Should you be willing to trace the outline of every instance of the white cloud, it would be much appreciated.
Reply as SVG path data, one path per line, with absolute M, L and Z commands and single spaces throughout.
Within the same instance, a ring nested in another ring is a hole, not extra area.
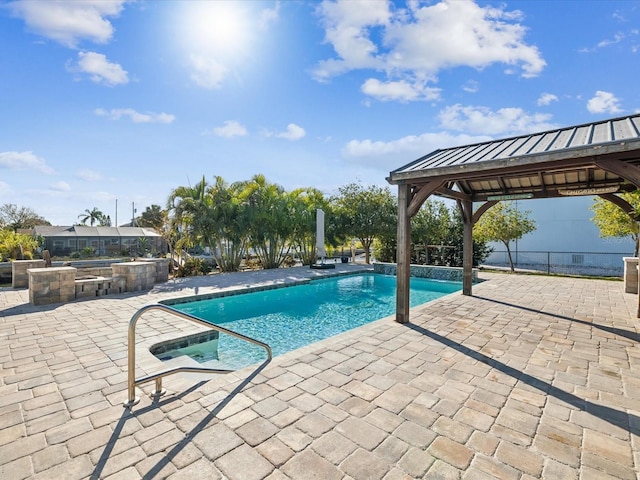
M 276 137 L 285 139 L 293 141 L 298 140 L 302 138 L 306 135 L 304 128 L 292 123 L 287 125 L 287 130 L 283 132 L 275 134 Z
M 213 133 L 218 136 L 223 137 L 230 138 L 238 136 L 246 136 L 248 133 L 246 128 L 238 122 L 230 120 L 224 122 L 224 126 L 218 127 L 213 128 Z
M 470 144 L 486 141 L 492 139 L 487 136 L 474 136 L 465 134 L 455 135 L 446 132 L 432 133 L 427 132 L 420 135 L 411 135 L 390 141 L 358 140 L 350 140 L 342 150 L 342 154 L 353 161 L 372 167 L 389 168 L 397 168 L 399 163 L 407 163 L 433 151 L 438 149 Z
M 78 63 L 71 67 L 70 70 L 88 74 L 92 82 L 111 86 L 129 83 L 128 72 L 122 68 L 119 64 L 109 62 L 105 55 L 94 52 L 78 52 Z
M 209 58 L 199 55 L 192 54 L 190 58 L 192 70 L 191 79 L 198 85 L 204 88 L 211 89 L 221 88 L 223 80 L 228 72 L 228 68 L 226 66 L 212 58 Z
M 462 89 L 465 91 L 469 93 L 477 93 L 479 90 L 479 86 L 478 82 L 473 80 L 469 80 L 463 85 Z
M 579 50 L 582 53 L 593 53 L 601 49 L 607 48 L 618 44 L 622 47 L 629 48 L 634 54 L 637 50 L 637 46 L 635 43 L 635 36 L 637 36 L 639 32 L 637 28 L 632 28 L 624 32 L 617 32 L 610 38 L 606 38 L 600 41 L 593 47 L 584 47 Z
M 627 20 L 623 13 L 622 13 L 619 11 L 615 11 L 612 15 L 612 17 L 621 23 L 627 22 Z
M 591 113 L 618 113 L 622 111 L 619 105 L 619 99 L 612 93 L 604 91 L 597 91 L 593 97 L 587 101 L 587 110 Z
M 279 18 L 280 2 L 276 2 L 275 7 L 271 9 L 267 8 L 261 10 L 259 17 L 259 21 L 258 26 L 263 30 L 268 29 L 271 24 L 276 22 Z
M 463 131 L 472 134 L 492 135 L 523 134 L 549 130 L 555 128 L 554 124 L 550 123 L 551 115 L 547 114 L 528 114 L 520 108 L 504 108 L 493 111 L 487 107 L 477 106 L 464 106 L 458 104 L 444 108 L 439 114 L 439 119 L 443 127 L 450 130 Z
M 441 89 L 437 88 L 429 87 L 425 85 L 411 84 L 404 80 L 398 81 L 381 82 L 377 79 L 369 78 L 361 87 L 362 92 L 383 101 L 403 101 L 401 102 L 420 100 L 439 100 Z
M 597 45 L 598 48 L 602 48 L 610 46 L 621 42 L 625 37 L 626 36 L 622 33 L 616 33 L 612 39 L 607 39 L 600 41 Z
M 409 91 L 407 95 L 394 95 L 401 101 L 423 99 L 421 95 L 413 96 L 412 91 L 424 91 L 424 84 L 437 81 L 437 74 L 443 69 L 464 66 L 480 69 L 496 63 L 503 63 L 511 70 L 519 66 L 523 77 L 537 76 L 546 65 L 537 47 L 527 44 L 524 40 L 527 29 L 520 24 L 521 14 L 517 11 L 507 12 L 504 8 L 482 7 L 470 0 L 442 1 L 436 4 L 409 2 L 407 8 L 391 11 L 390 3 L 374 0 L 370 2 L 354 2 L 349 0 L 325 1 L 317 9 L 325 30 L 325 40 L 333 46 L 337 56 L 320 62 L 312 72 L 317 81 L 327 81 L 332 77 L 352 70 L 368 69 L 386 73 L 386 80 L 379 80 L 377 85 L 402 86 Z M 361 88 L 366 92 L 378 92 L 380 88 L 372 89 L 371 79 Z M 395 96 L 384 96 L 380 98 L 391 99 Z
M 11 151 L 9 152 L 0 152 L 0 169 L 5 168 L 13 170 L 32 170 L 46 174 L 54 174 L 54 169 L 48 166 L 45 160 L 35 155 L 30 151 L 20 152 Z
M 315 78 L 320 81 L 326 80 L 333 76 L 355 69 L 384 67 L 384 60 L 378 56 L 378 47 L 369 37 L 372 28 L 388 25 L 391 15 L 387 2 L 374 0 L 366 2 L 340 1 L 324 1 L 316 8 L 325 29 L 325 40 L 333 46 L 338 58 L 321 61 L 313 73 Z
M 99 116 L 104 116 L 114 120 L 118 120 L 123 117 L 129 117 L 133 123 L 159 123 L 170 124 L 175 120 L 175 116 L 164 112 L 160 113 L 149 112 L 145 113 L 140 113 L 131 108 L 121 109 L 112 109 L 108 111 L 102 108 L 94 109 L 94 113 Z
M 72 190 L 70 186 L 67 182 L 61 181 L 55 183 L 50 185 L 51 190 L 59 191 L 64 192 Z
M 554 94 L 544 92 L 538 99 L 537 102 L 538 107 L 539 106 L 545 106 L 549 105 L 553 102 L 554 102 L 558 101 L 558 97 Z
M 81 169 L 76 173 L 76 177 L 89 182 L 99 181 L 103 179 L 103 177 L 101 173 L 94 170 L 88 169 Z
M 274 132 L 268 129 L 264 129 L 259 133 L 263 136 L 268 138 L 273 137 L 281 138 L 293 141 L 298 140 L 306 136 L 306 131 L 301 127 L 293 123 L 289 123 L 285 131 L 281 132 Z
M 74 49 L 81 40 L 87 40 L 102 44 L 107 43 L 112 37 L 114 29 L 107 17 L 117 17 L 123 9 L 127 0 L 95 0 L 73 1 L 31 0 L 16 0 L 7 5 L 13 15 L 23 19 L 29 30 L 37 34 L 53 40 Z

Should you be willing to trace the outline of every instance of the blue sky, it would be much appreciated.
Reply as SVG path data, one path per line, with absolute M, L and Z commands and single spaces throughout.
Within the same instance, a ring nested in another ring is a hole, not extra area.
M 349 182 L 383 185 L 389 172 L 435 149 L 626 115 L 640 110 L 640 91 L 637 86 L 640 45 L 640 1 L 418 1 L 398 2 L 349 0 L 345 2 L 251 1 L 220 2 L 180 0 L 0 1 L 0 202 L 30 207 L 54 224 L 73 225 L 84 210 L 95 207 L 114 218 L 121 224 L 130 219 L 132 202 L 140 212 L 153 203 L 164 206 L 171 189 L 217 175 L 229 182 L 246 180 L 258 172 L 289 190 L 312 185 L 330 195 Z

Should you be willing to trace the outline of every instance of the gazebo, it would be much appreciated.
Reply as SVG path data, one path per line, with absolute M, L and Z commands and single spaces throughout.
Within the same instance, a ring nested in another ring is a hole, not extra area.
M 597 195 L 614 203 L 637 220 L 630 204 L 615 194 L 640 188 L 640 114 L 611 119 L 532 134 L 437 150 L 391 172 L 386 181 L 398 187 L 397 272 L 396 321 L 407 324 L 409 317 L 410 238 L 411 219 L 430 196 L 435 195 L 455 200 L 461 210 L 464 224 L 463 243 L 463 295 L 472 295 L 472 231 L 474 223 L 490 208 L 498 202 L 505 200 L 538 199 L 572 196 Z

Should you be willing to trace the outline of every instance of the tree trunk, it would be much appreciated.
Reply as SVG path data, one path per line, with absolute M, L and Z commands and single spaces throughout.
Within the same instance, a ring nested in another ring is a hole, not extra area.
M 508 242 L 503 242 L 505 245 L 507 251 L 509 263 L 511 271 L 511 273 L 514 273 L 515 271 L 514 265 L 513 263 L 510 249 L 509 244 Z
M 361 241 L 365 251 L 365 262 L 367 265 L 370 264 L 370 252 L 371 242 L 367 240 L 368 241 L 362 241 L 362 238 Z

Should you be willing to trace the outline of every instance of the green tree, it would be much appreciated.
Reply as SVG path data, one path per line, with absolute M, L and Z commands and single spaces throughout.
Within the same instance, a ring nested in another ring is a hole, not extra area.
M 3 204 L 0 208 L 0 228 L 9 228 L 14 231 L 21 229 L 31 229 L 39 225 L 45 225 L 49 226 L 52 224 L 35 212 L 35 211 L 28 207 L 20 206 L 20 207 L 14 204 Z
M 444 265 L 444 260 L 443 256 L 446 251 L 446 248 L 433 249 L 428 246 L 438 246 L 449 245 L 445 242 L 451 228 L 451 211 L 443 201 L 428 199 L 421 207 L 417 214 L 412 218 L 411 237 L 415 257 L 414 262 L 419 264 L 421 263 L 439 265 Z
M 194 186 L 180 186 L 172 191 L 167 202 L 167 208 L 179 237 L 175 245 L 177 250 L 188 249 L 196 246 L 211 247 L 211 227 L 212 221 L 210 213 L 211 200 L 207 196 L 207 189 L 208 185 L 203 175 L 203 179 Z
M 464 227 L 462 213 L 458 207 L 451 208 L 451 224 L 447 235 L 443 243 L 455 247 L 451 249 L 445 249 L 443 252 L 443 265 L 461 267 L 463 263 L 463 251 L 464 247 L 463 236 Z M 493 248 L 488 245 L 487 242 L 474 237 L 472 241 L 473 247 L 473 266 L 477 266 L 485 260 L 492 252 Z
M 438 250 L 432 250 L 429 254 L 429 262 L 435 264 L 458 267 L 462 267 L 463 247 L 463 224 L 461 212 L 457 207 L 450 208 L 443 202 L 437 199 L 425 204 L 421 209 L 412 219 L 411 249 L 413 253 L 412 262 L 421 262 L 426 259 L 424 244 L 443 245 L 449 247 Z M 378 237 L 374 243 L 375 256 L 378 260 L 388 262 L 396 262 L 396 254 L 397 238 L 395 230 L 389 234 Z M 477 267 L 493 250 L 485 242 L 473 239 L 473 265 Z
M 0 261 L 29 259 L 33 258 L 33 252 L 35 252 L 38 247 L 38 240 L 29 235 L 17 233 L 9 227 L 4 229 L 0 230 Z
M 139 254 L 143 255 L 150 252 L 150 242 L 148 237 L 139 237 L 136 242 L 138 253 Z
M 110 223 L 110 218 L 106 216 L 96 207 L 90 210 L 86 208 L 83 213 L 78 216 L 82 225 L 86 225 L 89 220 L 90 226 L 94 226 L 96 223 L 100 226 L 106 226 L 105 223 Z
M 250 221 L 247 204 L 242 197 L 244 182 L 239 182 L 229 185 L 219 176 L 215 176 L 215 182 L 208 191 L 212 207 L 212 222 L 213 228 L 212 235 L 215 243 L 215 247 L 212 252 L 221 271 L 226 272 L 238 271 L 242 260 L 246 254 L 248 242 Z
M 291 197 L 281 186 L 268 182 L 264 175 L 258 174 L 244 184 L 243 199 L 246 203 L 250 220 L 248 227 L 250 243 L 264 269 L 279 268 L 290 252 L 291 244 L 289 240 L 294 230 L 293 224 L 290 220 L 290 203 Z
M 249 182 L 239 182 L 229 185 L 220 177 L 216 175 L 214 185 L 209 185 L 204 178 L 194 186 L 176 188 L 170 195 L 167 203 L 168 219 L 165 236 L 172 248 L 179 251 L 197 246 L 208 248 L 212 253 L 220 270 L 224 272 L 238 271 L 242 260 L 247 250 L 248 239 L 251 233 L 252 220 L 249 215 L 248 186 Z
M 637 257 L 639 252 L 639 237 L 640 229 L 638 221 L 633 218 L 619 207 L 613 203 L 600 197 L 594 197 L 594 201 L 590 208 L 594 213 L 592 220 L 599 230 L 601 238 L 614 237 L 622 238 L 631 237 L 634 243 L 634 256 Z M 640 191 L 636 191 L 619 194 L 621 198 L 631 205 L 633 209 L 632 215 L 638 215 L 640 212 Z
M 396 202 L 389 189 L 375 186 L 364 187 L 356 182 L 339 188 L 339 194 L 332 199 L 333 209 L 338 218 L 342 235 L 346 238 L 350 236 L 359 239 L 365 251 L 365 263 L 370 263 L 371 248 L 375 238 L 388 237 L 395 232 L 397 219 Z
M 536 230 L 535 222 L 528 218 L 530 211 L 522 211 L 518 209 L 513 202 L 500 202 L 485 212 L 475 226 L 473 234 L 475 239 L 486 242 L 494 241 L 503 243 L 507 251 L 511 271 L 515 272 L 510 249 L 510 242 L 521 238 L 526 234 Z
M 151 206 L 147 207 L 143 213 L 136 218 L 136 223 L 139 227 L 148 228 L 152 228 L 158 232 L 162 231 L 166 221 L 166 211 L 162 209 L 160 205 L 152 204 Z

